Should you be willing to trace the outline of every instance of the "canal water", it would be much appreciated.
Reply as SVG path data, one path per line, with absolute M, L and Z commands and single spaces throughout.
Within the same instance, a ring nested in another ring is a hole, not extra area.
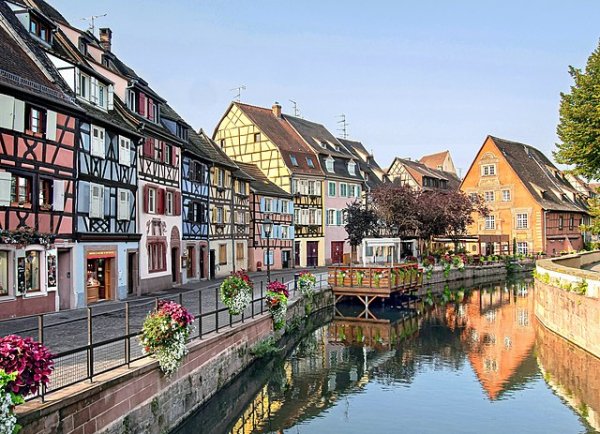
M 342 305 L 336 311 L 311 318 L 298 344 L 282 350 L 279 355 L 258 361 L 200 409 L 174 432 L 178 434 L 205 433 L 468 433 L 597 433 L 600 428 L 600 361 L 547 330 L 536 321 L 534 310 L 534 290 L 530 279 L 486 284 L 426 296 L 424 302 L 375 308 L 366 316 L 358 306 Z

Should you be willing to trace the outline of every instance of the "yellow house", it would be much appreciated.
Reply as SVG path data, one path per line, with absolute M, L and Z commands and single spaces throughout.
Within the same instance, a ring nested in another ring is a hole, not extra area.
M 564 251 L 579 250 L 583 248 L 583 236 L 578 226 L 588 218 L 585 200 L 566 178 L 543 153 L 529 145 L 488 136 L 477 154 L 462 183 L 461 190 L 470 195 L 480 195 L 485 201 L 490 213 L 485 217 L 477 215 L 475 221 L 468 229 L 468 234 L 478 236 L 479 243 L 472 246 L 472 253 L 491 254 L 512 254 L 516 247 L 516 253 L 527 254 L 543 252 L 549 255 L 554 255 Z
M 227 155 L 234 160 L 255 165 L 274 183 L 294 196 L 294 266 L 321 266 L 325 264 L 324 213 L 323 183 L 324 175 L 319 160 L 314 152 L 302 139 L 286 119 L 286 115 L 281 112 L 281 106 L 275 103 L 271 109 L 254 106 L 237 102 L 232 102 L 215 128 L 214 139 Z

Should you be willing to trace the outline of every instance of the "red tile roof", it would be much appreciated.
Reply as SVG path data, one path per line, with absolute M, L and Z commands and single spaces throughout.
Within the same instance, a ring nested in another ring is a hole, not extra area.
M 449 151 L 445 151 L 433 154 L 423 156 L 419 161 L 421 163 L 432 169 L 439 169 L 439 166 L 443 166 L 444 161 L 449 153 Z

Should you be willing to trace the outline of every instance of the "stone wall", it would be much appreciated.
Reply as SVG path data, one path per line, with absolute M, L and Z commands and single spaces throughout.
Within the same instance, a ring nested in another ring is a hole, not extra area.
M 493 277 L 494 278 L 503 279 L 507 274 L 506 264 L 502 263 L 498 263 L 494 264 L 477 266 L 466 266 L 463 272 L 453 268 L 449 273 L 448 277 L 444 276 L 443 270 L 439 269 L 435 269 L 429 279 L 424 274 L 423 281 L 423 285 L 429 285 L 463 280 L 468 281 L 473 279 Z M 533 262 L 522 262 L 515 266 L 515 272 L 525 272 L 533 270 L 535 263 Z
M 51 395 L 46 403 L 32 402 L 18 407 L 19 422 L 23 425 L 23 434 L 43 433 L 82 434 L 101 432 L 108 434 L 161 433 L 168 432 L 254 361 L 250 349 L 259 342 L 273 335 L 271 316 L 265 314 L 220 332 L 192 341 L 189 345 L 189 353 L 180 369 L 171 377 L 167 378 L 160 371 L 157 362 L 149 358 L 133 363 L 131 368 L 120 368 L 95 378 L 94 384 L 82 383 Z M 313 306 L 313 311 L 332 306 L 334 297 L 329 290 L 316 294 Z M 304 316 L 305 308 L 304 300 L 297 300 L 289 304 L 288 320 L 295 315 Z

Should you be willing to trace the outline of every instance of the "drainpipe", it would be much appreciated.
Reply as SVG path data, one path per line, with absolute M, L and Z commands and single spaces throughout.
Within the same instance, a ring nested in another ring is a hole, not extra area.
M 547 244 L 546 246 L 547 240 L 547 233 L 546 235 L 547 227 L 547 210 L 543 210 L 543 225 L 542 244 L 542 251 L 545 253 L 547 249 Z

